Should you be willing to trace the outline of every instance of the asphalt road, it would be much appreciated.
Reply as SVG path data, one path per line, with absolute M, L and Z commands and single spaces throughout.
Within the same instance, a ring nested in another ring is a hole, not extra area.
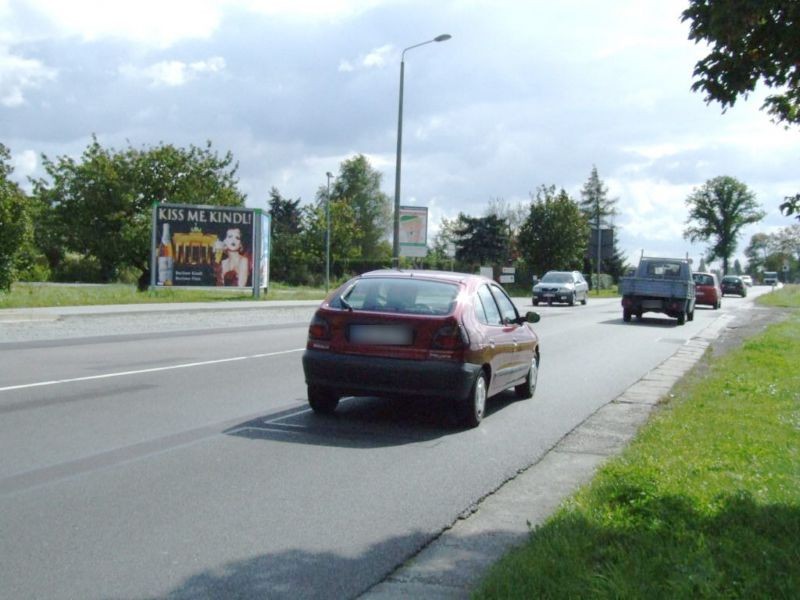
M 519 471 L 536 462 L 573 428 L 646 374 L 721 315 L 747 309 L 755 293 L 745 299 L 725 297 L 721 311 L 697 308 L 695 320 L 679 328 L 673 320 L 653 315 L 640 322 L 622 323 L 619 301 L 590 299 L 587 307 L 538 306 L 543 357 L 535 399 L 519 401 L 510 392 L 490 401 L 486 418 L 479 429 L 464 430 L 454 426 L 446 409 L 423 402 L 347 398 L 332 419 L 315 416 L 307 409 L 300 358 L 306 335 L 308 307 L 269 319 L 258 310 L 158 315 L 108 315 L 99 320 L 81 319 L 0 325 L 0 598 L 8 598 L 265 598 L 349 598 L 364 592 Z M 518 299 L 521 310 L 531 310 L 530 299 Z

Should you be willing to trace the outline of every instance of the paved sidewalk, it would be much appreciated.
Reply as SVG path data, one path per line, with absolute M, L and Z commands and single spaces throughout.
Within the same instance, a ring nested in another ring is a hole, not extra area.
M 647 420 L 655 406 L 704 354 L 711 343 L 735 318 L 730 315 L 722 315 L 669 358 L 614 400 L 602 407 L 567 435 L 538 462 L 509 481 L 484 499 L 473 513 L 459 520 L 380 583 L 361 596 L 361 600 L 398 600 L 411 597 L 416 598 L 451 600 L 467 598 L 488 569 L 511 548 L 526 542 L 531 529 L 544 522 L 565 499 L 590 480 L 601 464 L 624 449 Z
M 0 310 L 0 344 L 119 335 L 147 334 L 208 329 L 225 329 L 302 324 L 307 325 L 319 304 L 318 300 L 306 301 L 234 301 L 226 302 L 108 305 L 7 309 Z

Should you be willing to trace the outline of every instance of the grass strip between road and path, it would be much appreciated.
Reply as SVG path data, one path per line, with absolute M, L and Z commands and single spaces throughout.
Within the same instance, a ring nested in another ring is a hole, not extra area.
M 788 318 L 722 356 L 711 358 L 709 353 L 698 369 L 681 381 L 624 453 L 602 466 L 594 480 L 565 503 L 548 521 L 533 530 L 527 544 L 510 552 L 492 568 L 474 594 L 474 598 L 797 598 L 800 591 L 800 310 L 800 286 L 791 286 L 763 297 L 763 305 L 793 308 Z
M 318 288 L 272 284 L 266 295 L 262 294 L 259 300 L 254 298 L 251 290 L 178 289 L 163 288 L 142 292 L 138 292 L 135 285 L 121 284 L 76 285 L 64 284 L 37 284 L 16 282 L 8 293 L 0 292 L 0 308 L 19 308 L 129 304 L 186 302 L 242 301 L 277 300 L 322 300 L 325 296 L 325 289 Z

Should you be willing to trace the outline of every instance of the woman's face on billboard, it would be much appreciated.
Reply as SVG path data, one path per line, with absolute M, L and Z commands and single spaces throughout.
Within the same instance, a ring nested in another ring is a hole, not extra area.
M 231 228 L 233 229 L 228 229 L 224 241 L 225 248 L 230 251 L 234 251 L 239 252 L 242 248 L 241 237 L 241 233 L 240 229 L 236 228 Z

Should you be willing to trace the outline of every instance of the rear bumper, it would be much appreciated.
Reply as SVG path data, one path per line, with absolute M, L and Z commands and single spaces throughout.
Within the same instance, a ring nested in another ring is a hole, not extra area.
M 356 356 L 308 349 L 303 353 L 302 362 L 307 385 L 325 386 L 333 390 L 339 395 L 386 396 L 423 396 L 460 399 L 467 397 L 478 373 L 481 369 L 480 365 L 467 363 L 427 360 L 423 361 Z
M 574 296 L 574 291 L 553 291 L 551 292 L 534 292 L 532 296 L 535 301 L 542 303 L 552 302 L 563 303 L 568 303 Z
M 676 318 L 683 314 L 692 312 L 696 303 L 694 298 L 690 299 L 676 298 L 642 297 L 633 295 L 627 295 L 622 298 L 621 303 L 624 311 L 632 314 L 636 314 L 650 312 L 658 312 L 666 314 L 671 317 Z

